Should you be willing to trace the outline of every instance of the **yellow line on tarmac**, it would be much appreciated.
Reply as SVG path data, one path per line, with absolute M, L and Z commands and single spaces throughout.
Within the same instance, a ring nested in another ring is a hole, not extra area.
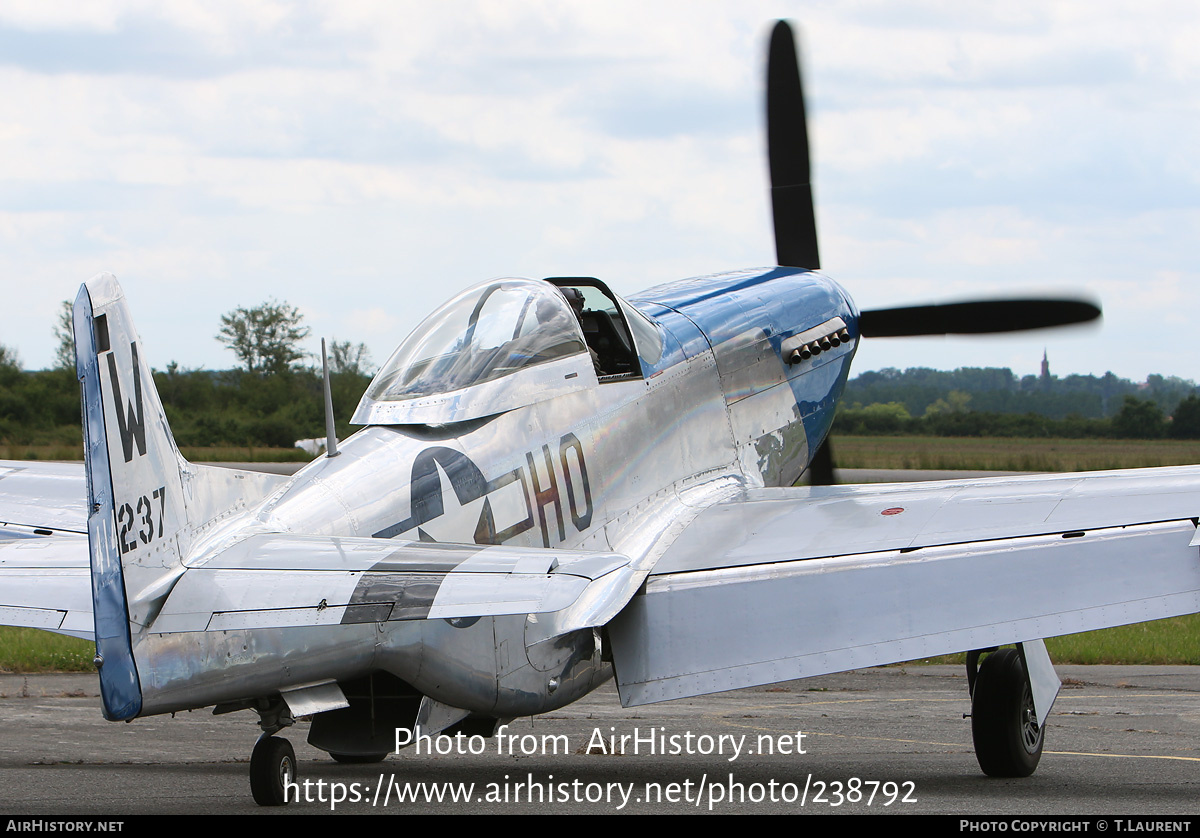
M 1091 757 L 1103 757 L 1135 759 L 1156 759 L 1200 762 L 1200 757 L 1173 756 L 1167 755 L 1145 755 L 1123 754 L 1102 753 L 1045 751 L 1044 754 L 1086 756 Z
M 882 698 L 874 697 L 839 699 L 831 699 L 816 701 L 780 703 L 753 705 L 722 711 L 728 714 L 742 714 L 748 711 L 762 711 L 794 708 L 798 709 L 832 705 L 856 703 L 905 703 L 912 702 L 931 703 L 954 702 L 969 704 L 969 696 L 950 698 L 929 698 L 925 697 L 903 698 Z M 720 713 L 704 715 L 713 715 L 723 718 Z

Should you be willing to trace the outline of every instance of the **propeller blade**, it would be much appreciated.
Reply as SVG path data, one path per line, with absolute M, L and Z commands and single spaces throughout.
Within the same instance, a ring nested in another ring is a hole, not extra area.
M 827 438 L 817 450 L 809 464 L 807 471 L 810 485 L 817 486 L 824 486 L 835 485 L 834 468 L 834 463 L 829 439 Z
M 1052 299 L 1007 299 L 946 304 L 924 305 L 862 311 L 858 322 L 860 334 L 865 337 L 884 337 L 959 334 L 979 334 L 1009 332 L 1060 326 L 1091 321 L 1101 316 L 1101 308 L 1091 303 L 1078 300 Z
M 812 269 L 820 267 L 810 169 L 809 148 L 803 91 L 795 43 L 791 28 L 785 21 L 779 21 L 773 31 L 770 44 L 767 79 L 767 132 L 772 204 L 778 265 Z

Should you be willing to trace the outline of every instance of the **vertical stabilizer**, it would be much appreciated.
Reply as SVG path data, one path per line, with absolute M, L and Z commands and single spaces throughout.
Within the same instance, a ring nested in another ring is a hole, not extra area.
M 186 466 L 174 442 L 122 290 L 112 274 L 103 273 L 84 283 L 73 307 L 77 370 L 81 381 L 89 507 L 88 527 L 92 568 L 92 585 L 98 662 L 106 717 L 125 720 L 137 715 L 141 707 L 141 691 L 131 639 L 148 624 L 183 567 L 179 536 L 185 520 L 181 470 Z

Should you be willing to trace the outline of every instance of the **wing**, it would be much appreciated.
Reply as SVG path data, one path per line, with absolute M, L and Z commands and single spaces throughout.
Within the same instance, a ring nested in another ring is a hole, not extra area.
M 1200 611 L 1200 554 L 1195 515 L 1200 514 L 1200 466 L 925 483 L 752 490 L 705 509 L 661 556 L 644 588 L 609 627 L 618 685 L 626 706 L 1125 624 Z
M 37 628 L 90 639 L 93 633 L 93 624 L 86 519 L 86 493 L 84 465 L 74 464 L 0 461 L 0 624 Z

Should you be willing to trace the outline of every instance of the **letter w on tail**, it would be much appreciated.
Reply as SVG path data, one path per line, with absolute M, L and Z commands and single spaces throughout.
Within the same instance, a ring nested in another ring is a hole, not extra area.
M 115 357 L 110 353 L 106 361 L 116 403 L 115 406 L 125 463 L 133 460 L 133 448 L 136 441 L 138 454 L 143 457 L 146 453 L 146 440 L 142 391 L 138 350 L 136 342 L 131 342 L 134 402 L 126 403 L 127 407 L 123 410 L 121 406 L 123 402 Z

